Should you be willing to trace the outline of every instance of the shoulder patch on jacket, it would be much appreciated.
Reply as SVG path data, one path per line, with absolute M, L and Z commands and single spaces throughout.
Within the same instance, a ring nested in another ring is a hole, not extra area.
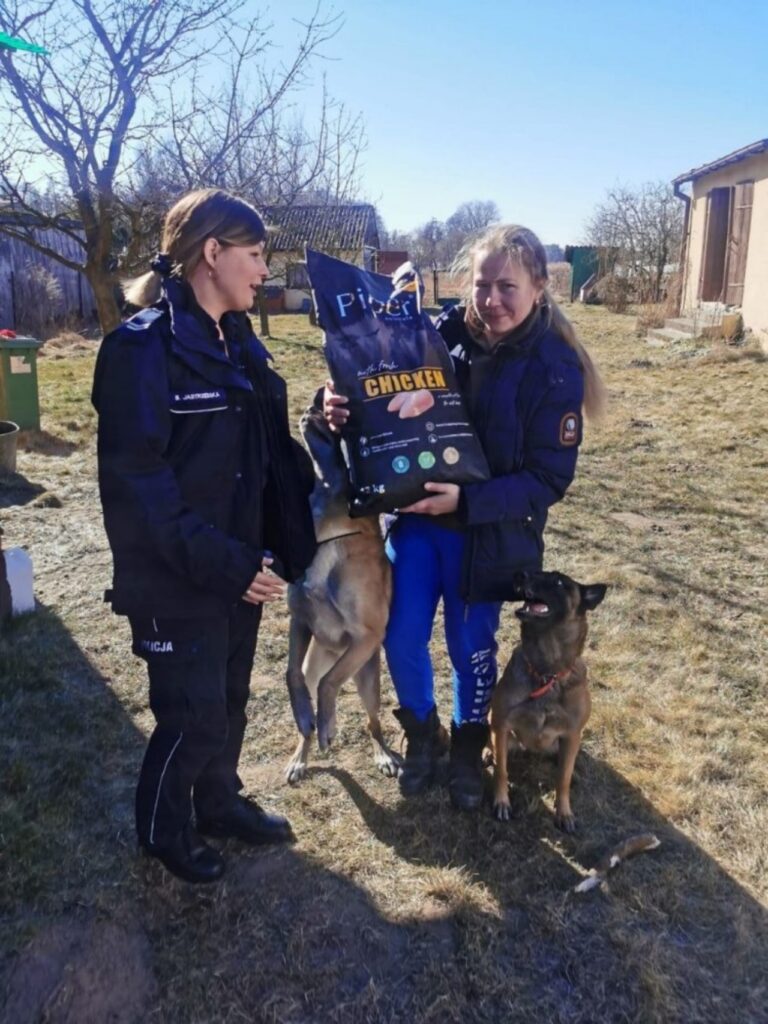
M 123 326 L 132 331 L 140 331 L 148 329 L 155 320 L 162 315 L 162 310 L 150 307 L 138 313 L 134 316 L 124 322 Z
M 567 412 L 562 418 L 560 423 L 559 438 L 560 444 L 564 446 L 573 446 L 578 444 L 580 415 L 578 412 Z

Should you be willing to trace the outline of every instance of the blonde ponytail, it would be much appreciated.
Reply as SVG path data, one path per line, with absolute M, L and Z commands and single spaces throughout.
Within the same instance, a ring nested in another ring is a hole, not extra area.
M 161 294 L 162 277 L 156 271 L 152 270 L 142 275 L 122 282 L 124 296 L 126 303 L 139 308 L 145 308 L 153 305 L 159 301 Z
M 593 421 L 599 419 L 604 413 L 607 400 L 607 391 L 598 370 L 589 353 L 580 341 L 572 324 L 546 288 L 544 293 L 548 311 L 548 325 L 576 352 L 583 371 L 584 379 L 584 393 L 583 406 L 585 414 Z

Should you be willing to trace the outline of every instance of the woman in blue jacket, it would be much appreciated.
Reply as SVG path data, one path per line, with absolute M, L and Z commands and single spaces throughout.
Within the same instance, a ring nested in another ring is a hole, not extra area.
M 136 822 L 140 846 L 178 876 L 192 882 L 212 882 L 224 872 L 222 856 L 200 836 L 235 837 L 252 844 L 290 840 L 290 824 L 241 796 L 237 767 L 244 734 L 249 684 L 262 605 L 284 596 L 284 580 L 297 580 L 314 556 L 315 540 L 308 499 L 314 480 L 310 461 L 289 435 L 285 384 L 268 365 L 269 355 L 254 335 L 247 314 L 268 272 L 262 255 L 267 231 L 259 214 L 247 203 L 213 188 L 186 195 L 170 210 L 165 222 L 162 253 L 152 262 L 153 270 L 126 289 L 127 301 L 144 309 L 105 338 L 97 358 L 92 399 L 98 413 L 98 468 L 104 521 L 114 560 L 113 588 L 107 595 L 115 612 L 130 618 L 134 653 L 148 663 L 150 705 L 156 721 L 141 770 L 136 797 Z
M 487 715 L 497 674 L 496 639 L 502 601 L 510 596 L 510 584 L 515 571 L 542 567 L 544 530 L 549 506 L 562 498 L 573 477 L 582 430 L 582 411 L 598 413 L 603 390 L 596 368 L 547 290 L 546 254 L 532 231 L 515 225 L 494 225 L 465 249 L 458 260 L 469 284 L 465 303 L 446 312 L 436 324 L 454 360 L 460 386 L 490 466 L 491 480 L 462 486 L 440 483 L 425 484 L 431 495 L 402 510 L 389 536 L 388 552 L 393 568 L 393 597 L 385 645 L 388 664 L 401 707 L 395 713 L 404 728 L 408 745 L 399 783 L 404 796 L 420 793 L 433 781 L 437 761 L 447 742 L 435 706 L 433 673 L 428 647 L 438 603 L 443 599 L 446 641 L 453 670 L 454 703 L 450 743 L 449 792 L 455 807 L 474 810 L 481 802 L 483 789 L 482 753 L 488 737 Z M 325 410 L 329 421 L 340 428 L 346 420 L 345 398 L 326 393 Z

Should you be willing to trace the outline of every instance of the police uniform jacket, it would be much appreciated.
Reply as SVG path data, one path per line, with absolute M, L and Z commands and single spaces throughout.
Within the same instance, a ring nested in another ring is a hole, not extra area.
M 544 548 L 543 533 L 550 505 L 561 499 L 573 478 L 582 431 L 583 373 L 577 353 L 547 325 L 547 308 L 535 307 L 527 321 L 489 351 L 476 342 L 465 327 L 463 307 L 454 307 L 441 316 L 436 324 L 453 358 L 458 380 L 491 470 L 491 479 L 462 486 L 457 518 L 469 530 L 462 573 L 462 594 L 467 601 L 495 601 L 513 598 L 512 578 L 515 571 L 541 568 Z
M 275 567 L 288 582 L 299 578 L 314 556 L 315 540 L 308 498 L 315 480 L 310 460 L 289 434 L 285 383 L 268 365 L 269 357 L 244 314 L 227 314 L 221 322 L 228 348 L 220 342 L 214 322 L 197 304 L 188 285 L 168 277 L 160 303 L 133 316 L 104 339 L 97 359 L 92 398 L 99 415 L 98 440 L 99 482 L 105 525 L 114 560 L 113 590 L 107 594 L 116 612 L 182 618 L 228 614 L 259 570 L 266 548 L 275 554 Z

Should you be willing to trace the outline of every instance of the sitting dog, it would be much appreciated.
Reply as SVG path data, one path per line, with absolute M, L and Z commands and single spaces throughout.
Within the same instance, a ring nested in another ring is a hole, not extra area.
M 520 597 L 526 602 L 515 612 L 521 623 L 521 642 L 516 647 L 492 698 L 491 725 L 494 760 L 494 815 L 501 820 L 507 820 L 511 814 L 507 764 L 510 740 L 529 750 L 558 754 L 555 812 L 555 824 L 566 832 L 574 832 L 576 825 L 570 802 L 570 785 L 583 730 L 591 711 L 586 665 L 581 657 L 588 631 L 586 614 L 600 604 L 608 588 L 603 584 L 583 585 L 558 572 L 520 573 L 519 585 Z
M 300 430 L 315 467 L 316 483 L 311 500 L 319 549 L 303 580 L 288 588 L 290 624 L 287 684 L 300 740 L 286 770 L 286 779 L 294 784 L 305 776 L 312 733 L 316 727 L 320 750 L 326 750 L 336 733 L 336 699 L 342 683 L 353 678 L 367 713 L 375 763 L 384 774 L 394 776 L 397 770 L 396 759 L 384 743 L 379 717 L 380 701 L 380 648 L 387 624 L 391 594 L 391 567 L 387 560 L 377 515 L 352 519 L 347 514 L 348 476 L 346 466 L 337 441 L 318 408 L 310 408 L 301 419 Z

